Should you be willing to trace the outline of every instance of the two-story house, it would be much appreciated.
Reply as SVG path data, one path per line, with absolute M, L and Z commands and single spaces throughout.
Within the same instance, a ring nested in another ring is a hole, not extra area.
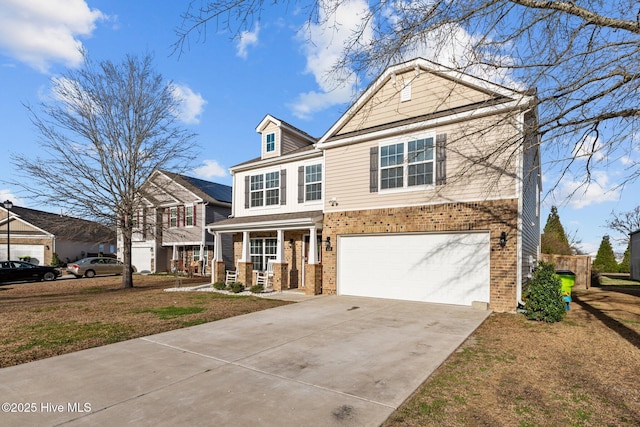
M 167 171 L 155 170 L 145 182 L 141 189 L 140 207 L 133 218 L 134 233 L 132 237 L 132 263 L 139 272 L 153 272 L 190 271 L 201 274 L 211 273 L 210 263 L 213 256 L 214 239 L 212 234 L 206 232 L 205 226 L 227 218 L 231 214 L 232 187 Z M 228 243 L 227 253 L 219 255 L 231 265 L 232 249 Z M 120 239 L 118 249 L 120 255 L 122 249 Z
M 514 90 L 418 58 L 386 69 L 318 141 L 284 122 L 267 116 L 256 130 L 261 134 L 262 157 L 232 168 L 234 189 L 233 218 L 206 227 L 215 233 L 234 232 L 234 258 L 246 285 L 253 282 L 252 270 L 264 270 L 267 257 L 275 260 L 274 289 L 304 287 L 307 293 L 338 294 L 468 305 L 477 304 L 499 311 L 514 311 L 539 255 L 539 199 L 541 188 L 539 144 L 535 98 L 531 92 Z M 313 200 L 315 187 L 318 199 Z

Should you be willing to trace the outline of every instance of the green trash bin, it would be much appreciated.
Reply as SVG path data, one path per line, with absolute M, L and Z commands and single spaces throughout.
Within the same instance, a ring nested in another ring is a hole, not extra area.
M 575 283 L 575 275 L 572 271 L 566 270 L 556 270 L 556 276 L 558 276 L 561 282 L 561 288 L 566 310 L 569 311 L 570 307 L 572 289 Z

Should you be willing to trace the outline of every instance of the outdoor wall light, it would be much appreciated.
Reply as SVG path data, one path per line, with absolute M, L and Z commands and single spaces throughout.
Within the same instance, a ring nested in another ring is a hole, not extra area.
M 506 240 L 507 236 L 505 231 L 501 232 L 499 244 L 500 244 L 500 246 L 504 248 L 506 245 Z
M 295 239 L 291 238 L 289 240 L 289 248 L 292 248 L 294 244 L 294 240 Z
M 329 236 L 328 235 L 325 241 L 325 250 L 328 251 L 332 251 L 331 241 Z

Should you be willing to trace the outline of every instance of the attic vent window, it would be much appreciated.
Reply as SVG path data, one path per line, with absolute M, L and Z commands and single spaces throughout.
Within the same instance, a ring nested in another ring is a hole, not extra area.
M 266 152 L 271 152 L 275 151 L 275 133 L 270 133 L 266 135 Z
M 401 102 L 411 101 L 411 82 L 408 82 L 408 83 L 404 85 L 402 89 L 400 94 Z

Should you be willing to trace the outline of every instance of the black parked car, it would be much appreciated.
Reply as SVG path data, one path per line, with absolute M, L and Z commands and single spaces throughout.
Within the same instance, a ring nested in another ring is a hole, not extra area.
M 61 271 L 59 269 L 49 266 L 40 266 L 21 261 L 0 261 L 0 283 L 19 281 L 50 281 L 54 280 L 61 275 Z

